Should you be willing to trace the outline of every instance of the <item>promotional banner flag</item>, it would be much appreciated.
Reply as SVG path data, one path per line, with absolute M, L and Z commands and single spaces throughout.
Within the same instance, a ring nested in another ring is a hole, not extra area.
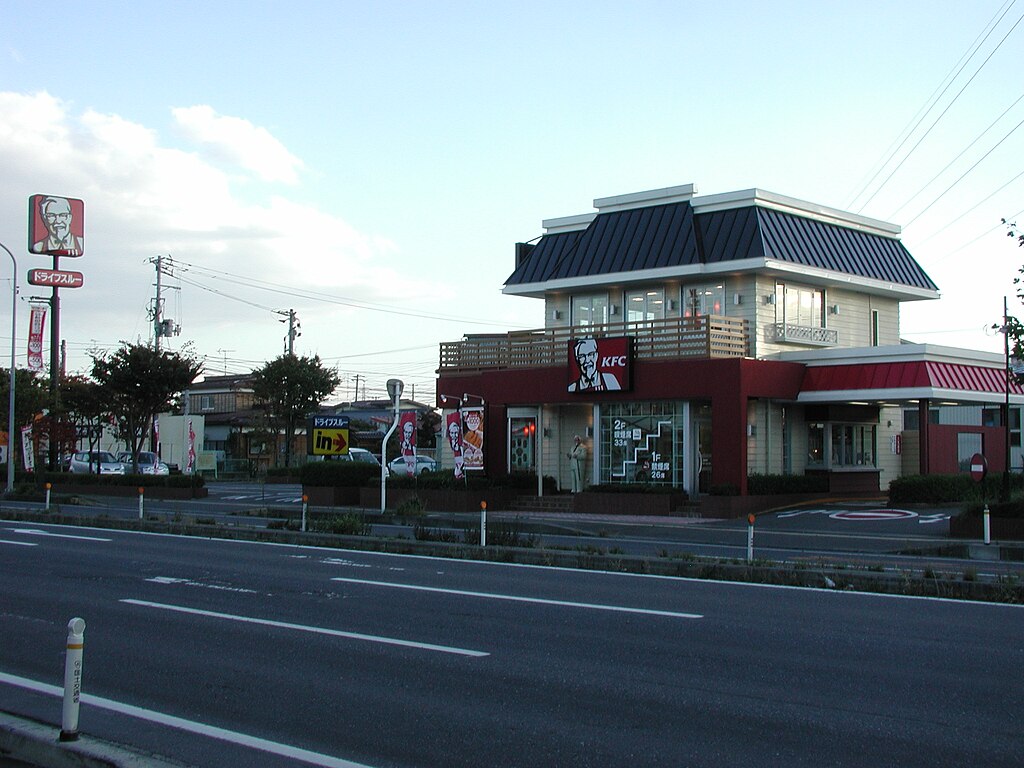
M 400 446 L 400 451 L 405 463 L 407 473 L 411 476 L 415 474 L 416 460 L 415 456 L 416 438 L 416 423 L 417 415 L 416 411 L 405 411 L 401 413 L 399 426 L 401 439 Z
M 467 407 L 462 409 L 462 419 L 463 425 L 462 444 L 465 470 L 480 470 L 484 469 L 483 443 L 484 439 L 484 407 Z
M 447 414 L 446 419 L 446 432 L 453 455 L 454 459 L 454 475 L 456 479 L 462 479 L 464 476 L 464 462 L 462 438 L 462 432 L 461 413 L 458 411 L 454 411 Z
M 34 454 L 32 434 L 32 425 L 22 426 L 21 431 L 24 468 L 26 472 L 34 472 Z
M 187 460 L 186 473 L 191 474 L 195 473 L 196 461 L 195 440 L 196 436 L 193 427 L 193 422 L 189 418 L 188 425 L 188 437 Z
M 28 343 L 28 366 L 30 370 L 38 372 L 43 370 L 43 334 L 47 309 L 46 305 L 36 305 L 31 306 Z

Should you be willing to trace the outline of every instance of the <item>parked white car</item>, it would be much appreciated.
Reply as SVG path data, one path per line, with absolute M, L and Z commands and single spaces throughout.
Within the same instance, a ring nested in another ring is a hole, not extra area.
M 415 455 L 415 475 L 428 471 L 436 471 L 436 461 L 432 458 L 420 455 Z M 399 456 L 388 463 L 389 472 L 397 476 L 407 475 L 410 474 L 404 457 Z
M 169 465 L 159 460 L 155 453 L 146 451 L 140 451 L 138 455 L 138 470 L 140 474 L 157 475 L 170 475 Z M 132 472 L 133 465 L 131 452 L 124 451 L 117 454 L 117 460 L 124 464 L 127 472 Z
M 81 451 L 73 454 L 69 462 L 68 471 L 72 473 L 83 474 L 119 475 L 126 474 L 125 466 L 116 459 L 114 455 L 106 451 Z
M 336 457 L 340 460 L 354 461 L 372 464 L 380 466 L 380 463 L 376 456 L 368 450 L 360 448 L 350 448 L 348 455 L 343 455 Z

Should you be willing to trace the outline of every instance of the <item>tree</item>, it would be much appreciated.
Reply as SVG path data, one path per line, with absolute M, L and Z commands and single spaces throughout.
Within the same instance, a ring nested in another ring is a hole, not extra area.
M 1008 315 L 1005 319 L 1005 326 L 992 326 L 1006 333 L 1009 348 L 1008 353 L 1013 360 L 1019 361 L 1024 360 L 1024 324 L 1017 316 Z M 1024 234 L 1019 231 L 1016 224 L 1002 218 L 1002 222 L 1007 228 L 1007 236 L 1017 239 L 1018 247 L 1024 247 Z M 1018 276 L 1013 280 L 1018 299 L 1024 302 L 1024 278 Z M 1012 375 L 1018 383 L 1024 383 L 1024 374 L 1016 366 L 1011 366 Z M 1018 270 L 1020 275 L 1024 275 L 1024 266 Z
M 76 434 L 85 434 L 88 438 L 90 451 L 95 449 L 99 442 L 104 424 L 110 422 L 111 408 L 99 384 L 86 376 L 74 375 L 62 378 L 60 385 L 60 402 L 63 410 L 76 428 Z
M 47 379 L 43 379 L 34 372 L 24 369 L 15 369 L 15 408 L 14 425 L 7 425 L 14 437 L 12 441 L 15 451 L 15 459 L 21 449 L 20 426 L 33 424 L 36 416 L 42 413 L 50 404 Z M 9 369 L 0 369 L 0 403 L 2 403 L 3 421 L 6 423 L 9 400 Z
M 109 356 L 105 353 L 93 357 L 92 376 L 99 385 L 100 393 L 117 425 L 119 435 L 126 443 L 133 456 L 137 456 L 155 415 L 169 407 L 175 397 L 184 391 L 202 371 L 202 364 L 187 352 L 178 353 L 166 350 L 157 350 L 146 345 L 123 342 L 122 347 Z
M 311 357 L 298 357 L 292 354 L 285 354 L 253 371 L 252 387 L 257 404 L 265 411 L 268 419 L 277 429 L 275 435 L 283 430 L 285 437 L 285 466 L 290 467 L 292 444 L 296 426 L 306 415 L 317 410 L 324 398 L 330 395 L 341 382 L 336 369 L 324 367 L 318 355 Z

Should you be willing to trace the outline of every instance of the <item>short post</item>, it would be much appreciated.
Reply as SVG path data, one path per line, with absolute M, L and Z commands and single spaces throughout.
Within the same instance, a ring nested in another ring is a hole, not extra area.
M 307 527 L 308 495 L 303 493 L 302 498 L 302 512 L 301 531 L 306 533 Z
M 45 511 L 50 512 L 51 494 L 52 485 L 50 482 L 46 482 L 44 488 L 45 486 Z
M 747 558 L 747 563 L 753 563 L 754 531 L 755 515 L 752 513 L 748 515 Z
M 144 516 L 144 487 L 138 487 L 139 501 L 139 520 L 143 520 Z
M 67 637 L 62 718 L 62 727 L 59 737 L 60 741 L 77 741 L 78 735 L 80 696 L 81 692 L 85 621 L 77 617 L 69 620 Z
M 990 511 L 987 502 L 984 507 L 983 514 L 984 545 L 991 545 Z
M 480 547 L 486 547 L 487 529 L 487 505 L 486 501 L 480 501 Z

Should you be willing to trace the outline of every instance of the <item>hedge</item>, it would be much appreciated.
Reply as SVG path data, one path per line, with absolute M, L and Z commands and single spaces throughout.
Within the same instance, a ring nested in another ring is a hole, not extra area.
M 982 483 L 975 482 L 968 474 L 944 475 L 911 475 L 895 479 L 890 483 L 889 498 L 891 503 L 933 503 L 982 502 L 986 499 L 995 500 L 999 498 L 1002 490 L 1003 477 L 1001 473 L 988 476 Z M 1024 481 L 1024 475 L 1010 473 L 1010 490 L 1020 490 Z
M 373 478 L 380 478 L 381 466 L 365 462 L 347 461 L 325 461 L 305 464 L 298 469 L 299 479 L 302 485 L 314 487 L 360 487 L 367 484 Z

